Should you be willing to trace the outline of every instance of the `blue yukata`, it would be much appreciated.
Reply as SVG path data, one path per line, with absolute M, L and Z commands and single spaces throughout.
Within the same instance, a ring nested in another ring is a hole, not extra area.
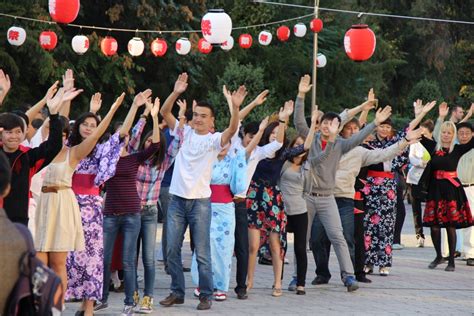
M 244 150 L 240 150 L 235 153 L 229 152 L 222 160 L 218 160 L 214 163 L 211 181 L 211 209 L 212 215 L 210 229 L 210 238 L 212 269 L 213 275 L 214 289 L 220 291 L 227 292 L 229 288 L 233 252 L 235 239 L 234 235 L 235 225 L 235 207 L 232 201 L 232 196 L 246 190 L 246 181 L 247 169 L 246 154 Z M 193 284 L 199 285 L 199 277 L 197 264 L 195 255 L 193 255 L 191 269 Z M 230 202 L 224 203 L 221 201 L 226 200 L 230 197 Z

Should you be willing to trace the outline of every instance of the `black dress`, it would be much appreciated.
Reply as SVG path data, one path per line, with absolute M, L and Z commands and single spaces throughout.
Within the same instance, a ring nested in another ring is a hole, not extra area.
M 427 227 L 437 225 L 444 227 L 448 227 L 465 228 L 473 225 L 472 213 L 464 190 L 459 179 L 455 176 L 450 179 L 436 179 L 436 173 L 440 171 L 452 172 L 456 172 L 459 160 L 463 154 L 467 153 L 470 149 L 474 148 L 474 137 L 469 143 L 462 145 L 456 144 L 452 152 L 445 148 L 435 151 L 431 153 L 432 157 L 430 164 L 430 178 L 428 188 L 427 200 L 423 220 L 423 225 Z M 430 147 L 429 143 L 434 141 L 423 138 L 421 142 L 427 148 L 425 144 Z

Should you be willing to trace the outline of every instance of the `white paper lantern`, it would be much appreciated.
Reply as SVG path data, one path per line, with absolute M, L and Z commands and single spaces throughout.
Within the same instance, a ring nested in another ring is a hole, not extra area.
M 322 68 L 326 66 L 327 62 L 327 59 L 325 55 L 321 53 L 318 53 L 317 56 L 317 66 L 318 68 Z
M 180 38 L 176 43 L 176 47 L 175 45 L 176 50 L 179 55 L 186 55 L 190 52 L 191 48 L 191 42 L 186 38 Z
M 222 44 L 228 39 L 231 34 L 232 28 L 232 21 L 229 15 L 225 13 L 223 9 L 214 9 L 207 12 L 204 16 L 201 21 L 201 28 L 202 34 L 206 41 L 212 44 Z
M 294 27 L 293 31 L 296 37 L 304 37 L 307 31 L 307 28 L 305 24 L 301 23 L 297 23 Z
M 9 43 L 14 46 L 20 46 L 25 42 L 26 38 L 26 32 L 23 28 L 14 26 L 8 29 L 7 34 L 7 38 Z
M 268 46 L 271 43 L 272 39 L 272 35 L 270 32 L 266 31 L 263 31 L 259 33 L 258 40 L 260 44 L 264 46 Z
M 128 43 L 128 50 L 131 56 L 141 56 L 144 51 L 145 46 L 143 41 L 138 37 L 133 37 Z
M 75 52 L 78 54 L 82 55 L 82 54 L 86 53 L 89 48 L 89 40 L 87 36 L 83 35 L 77 35 L 73 37 L 72 42 L 71 44 L 74 51 Z
M 225 50 L 223 51 L 228 51 L 232 49 L 234 45 L 234 40 L 232 36 L 229 36 L 227 40 L 223 43 L 221 45 L 221 49 Z

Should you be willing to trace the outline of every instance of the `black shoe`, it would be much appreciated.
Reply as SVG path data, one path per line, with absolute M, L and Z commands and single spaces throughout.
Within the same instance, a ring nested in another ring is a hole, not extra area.
M 435 258 L 435 260 L 434 260 L 429 264 L 428 268 L 431 269 L 435 269 L 438 265 L 446 262 L 447 260 L 444 258 Z
M 236 287 L 235 292 L 237 294 L 237 298 L 241 300 L 244 300 L 248 298 L 248 296 L 246 290 L 247 289 L 237 289 Z
M 474 266 L 474 258 L 468 258 L 466 264 L 469 266 Z
M 183 272 L 190 272 L 191 270 L 191 268 L 183 267 Z
M 461 257 L 461 253 L 459 251 L 455 251 L 454 254 L 454 258 L 458 258 Z
M 197 307 L 197 310 L 209 310 L 211 307 L 212 303 L 210 299 L 206 297 L 202 297 L 201 299 L 200 297 L 200 302 Z
M 305 290 L 303 286 L 297 286 L 296 290 L 296 294 L 299 295 L 304 295 L 306 294 Z
M 95 301 L 94 311 L 98 311 L 107 309 L 108 307 L 108 302 L 106 301 L 100 302 L 102 301 L 97 301 L 96 303 Z
M 328 284 L 328 283 L 330 279 L 331 278 L 329 278 L 322 276 L 318 275 L 312 282 L 311 284 L 313 285 L 317 285 Z
M 75 316 L 84 316 L 84 313 L 86 312 L 82 311 L 76 311 L 75 314 Z
M 453 272 L 455 271 L 455 267 L 454 263 L 448 263 L 447 268 L 446 266 L 445 271 L 449 272 Z
M 360 276 L 356 276 L 356 280 L 359 282 L 364 283 L 369 283 L 373 282 L 364 275 L 358 275 Z
M 167 307 L 169 307 L 176 304 L 184 304 L 184 298 L 180 298 L 173 293 L 170 294 L 170 295 L 163 300 L 158 303 L 161 305 Z
M 260 257 L 258 261 L 259 264 L 264 265 L 272 265 L 272 260 L 267 259 L 263 257 Z

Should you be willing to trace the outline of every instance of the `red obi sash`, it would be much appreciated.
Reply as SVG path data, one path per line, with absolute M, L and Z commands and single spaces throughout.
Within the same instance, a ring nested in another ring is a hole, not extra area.
M 385 178 L 394 179 L 394 174 L 393 172 L 377 171 L 369 170 L 367 174 L 367 176 L 372 177 L 376 177 Z
M 99 195 L 100 191 L 99 187 L 95 186 L 94 181 L 94 180 L 96 176 L 95 174 L 74 174 L 72 180 L 72 189 L 76 195 Z
M 214 203 L 229 203 L 233 201 L 233 195 L 231 191 L 230 190 L 230 186 L 228 185 L 212 185 L 211 183 L 210 187 L 212 192 L 211 195 L 211 202 Z
M 434 177 L 439 180 L 441 179 L 445 179 L 451 182 L 455 187 L 459 187 L 460 185 L 461 184 L 454 179 L 457 178 L 457 172 L 455 171 L 447 171 L 439 170 L 434 172 Z

